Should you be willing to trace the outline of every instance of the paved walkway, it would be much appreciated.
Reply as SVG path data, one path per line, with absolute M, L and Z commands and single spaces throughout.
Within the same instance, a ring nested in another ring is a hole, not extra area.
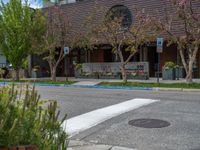
M 134 149 L 123 147 L 108 145 L 98 144 L 86 142 L 80 141 L 71 141 L 69 142 L 69 146 L 68 150 L 137 150 L 135 149 Z
M 69 79 L 77 81 L 78 81 L 82 82 L 80 81 L 96 82 L 122 82 L 122 80 L 116 79 L 83 79 L 77 78 L 79 79 L 75 78 L 69 78 Z M 147 80 L 133 80 L 131 79 L 127 81 L 129 82 L 135 82 L 150 83 L 157 83 L 157 78 L 150 78 Z M 186 80 L 182 78 L 178 80 L 162 80 L 162 78 L 160 78 L 159 81 L 161 83 L 185 83 L 186 81 Z M 200 83 L 200 79 L 193 79 L 193 82 L 198 83 Z

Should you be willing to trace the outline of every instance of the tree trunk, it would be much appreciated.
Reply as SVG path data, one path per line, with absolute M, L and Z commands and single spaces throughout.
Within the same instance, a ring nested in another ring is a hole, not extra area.
M 51 79 L 52 81 L 56 81 L 56 68 L 58 67 L 54 66 L 51 68 Z
M 193 81 L 193 65 L 195 61 L 197 54 L 198 50 L 198 46 L 196 46 L 192 52 L 191 48 L 189 52 L 188 51 L 189 55 L 188 53 L 189 57 L 189 63 L 186 63 L 185 56 L 182 49 L 179 49 L 180 54 L 183 65 L 186 72 L 186 82 L 188 83 L 192 83 Z
M 121 66 L 121 70 L 123 82 L 125 82 L 126 84 L 127 80 L 127 73 L 125 68 L 125 64 L 122 64 Z
M 14 80 L 19 81 L 20 77 L 19 79 L 19 70 L 21 69 L 17 68 L 15 70 L 15 75 Z
M 182 48 L 179 48 L 179 50 L 181 58 L 182 63 L 186 72 L 187 75 L 188 73 L 188 67 L 186 62 L 184 53 L 183 52 Z
M 186 82 L 188 83 L 192 83 L 193 81 L 193 64 L 194 62 L 192 58 L 189 62 L 188 67 L 188 69 L 186 77 Z

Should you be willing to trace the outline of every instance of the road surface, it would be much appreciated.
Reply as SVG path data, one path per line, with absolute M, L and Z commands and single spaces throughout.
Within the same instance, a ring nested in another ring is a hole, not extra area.
M 83 117 L 83 114 L 89 113 L 88 118 L 97 119 L 99 118 L 94 115 L 100 108 L 101 116 L 107 116 L 102 114 L 107 107 L 115 108 L 117 106 L 123 106 L 120 104 L 128 104 L 129 101 L 136 99 L 146 99 L 155 100 L 155 102 L 151 103 L 135 108 L 113 115 L 112 108 L 109 112 L 110 117 L 100 119 L 102 120 L 95 125 L 83 130 L 79 133 L 72 136 L 71 139 L 75 139 L 97 143 L 121 146 L 133 148 L 140 150 L 200 150 L 200 93 L 196 92 L 174 92 L 142 91 L 120 90 L 97 89 L 58 87 L 36 87 L 43 99 L 53 100 L 57 100 L 62 114 L 68 113 L 68 120 L 73 119 L 76 117 Z M 129 121 L 136 119 L 157 119 L 166 121 L 171 125 L 161 128 L 145 128 L 129 125 Z M 87 123 L 81 120 L 78 124 L 85 124 Z M 130 105 L 134 105 L 134 103 Z

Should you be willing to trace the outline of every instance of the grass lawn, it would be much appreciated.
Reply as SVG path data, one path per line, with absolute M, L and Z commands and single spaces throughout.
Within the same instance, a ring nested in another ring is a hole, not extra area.
M 44 80 L 34 80 L 36 81 L 32 80 L 22 80 L 18 81 L 10 80 L 0 80 L 0 82 L 14 82 L 29 83 L 36 83 L 51 84 L 72 84 L 76 82 L 77 81 L 58 81 Z
M 188 83 L 163 83 L 157 84 L 159 83 L 146 83 L 130 82 L 125 83 L 123 82 L 102 82 L 99 84 L 97 85 L 106 86 L 125 86 L 140 87 L 146 87 L 151 88 L 155 87 L 168 88 L 177 88 L 192 89 L 200 89 L 200 84 L 198 83 L 186 84 Z

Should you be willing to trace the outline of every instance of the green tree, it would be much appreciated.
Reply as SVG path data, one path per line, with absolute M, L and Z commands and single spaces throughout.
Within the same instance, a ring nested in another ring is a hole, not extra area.
M 41 50 L 36 52 L 38 53 L 36 54 L 42 55 L 44 60 L 48 62 L 50 68 L 51 78 L 54 82 L 56 79 L 56 72 L 57 68 L 62 60 L 64 59 L 65 55 L 64 51 L 64 47 L 68 47 L 72 48 L 75 38 L 75 32 L 72 30 L 70 20 L 59 5 L 55 5 L 47 8 L 45 12 L 46 21 L 45 32 L 42 37 L 44 42 L 41 46 Z
M 23 4 L 21 0 L 10 0 L 9 2 L 5 4 L 1 1 L 0 8 L 0 15 L 1 13 L 0 20 L 0 49 L 1 49 L 8 60 L 12 65 L 16 73 L 15 78 L 15 80 L 19 80 L 19 71 L 25 60 L 32 51 L 41 40 L 40 37 L 40 33 L 44 30 L 43 25 L 44 19 L 39 10 L 35 10 L 30 8 L 28 3 L 27 1 L 23 2 Z
M 125 18 L 124 18 L 123 14 L 113 14 L 113 12 L 112 11 L 108 13 L 106 17 L 101 20 L 101 22 L 97 24 L 94 22 L 98 22 L 99 19 L 98 16 L 99 13 L 106 12 L 104 9 L 99 9 L 99 12 L 95 12 L 87 18 L 86 22 L 88 23 L 90 28 L 88 31 L 88 36 L 90 43 L 97 44 L 99 44 L 103 42 L 106 42 L 112 46 L 112 52 L 117 56 L 118 60 L 121 64 L 120 66 L 123 82 L 127 82 L 127 75 L 126 66 L 134 56 L 139 50 L 140 47 L 150 42 L 155 38 L 154 34 L 152 34 L 152 28 L 149 24 L 151 23 L 147 14 L 145 14 L 144 10 L 139 10 L 135 7 L 135 23 L 134 23 L 129 27 L 124 26 L 124 22 L 123 21 L 127 19 Z M 125 57 L 124 53 L 127 52 L 128 56 L 129 57 Z
M 193 81 L 193 67 L 198 55 L 200 47 L 200 9 L 195 5 L 199 4 L 199 0 L 169 0 L 169 4 L 164 6 L 165 13 L 166 14 L 161 17 L 153 17 L 151 18 L 152 22 L 152 25 L 157 28 L 158 31 L 160 31 L 160 34 L 164 34 L 168 35 L 167 39 L 168 41 L 168 45 L 175 44 L 177 45 L 177 48 L 179 52 L 181 60 L 185 70 L 186 74 L 186 82 L 188 83 L 192 83 Z M 174 31 L 175 28 L 177 28 L 175 24 L 177 24 L 177 20 L 179 24 L 179 27 L 182 32 L 181 36 L 175 32 Z

